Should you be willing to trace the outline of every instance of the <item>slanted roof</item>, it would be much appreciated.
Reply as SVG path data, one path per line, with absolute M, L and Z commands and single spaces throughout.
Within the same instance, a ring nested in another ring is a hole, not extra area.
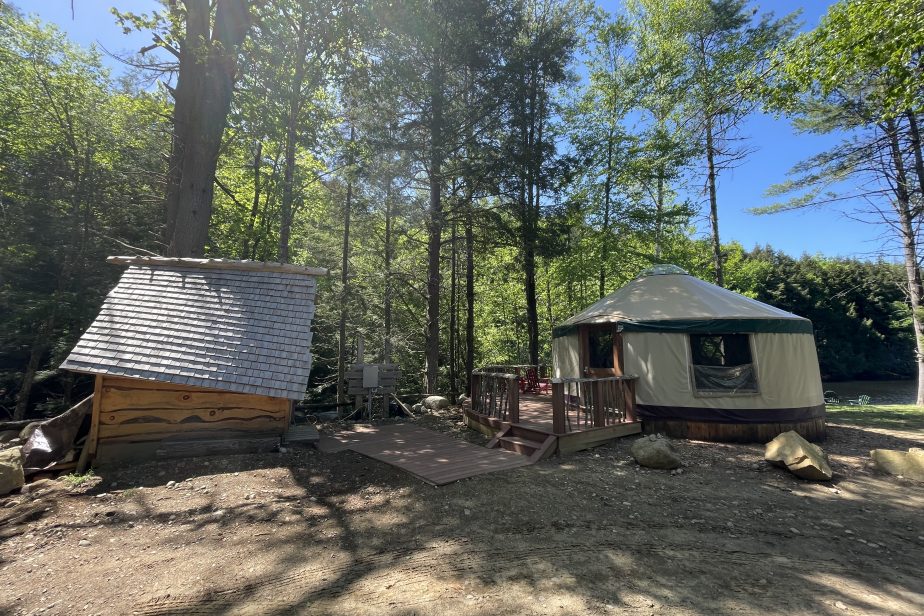
M 678 331 L 712 333 L 781 332 L 800 333 L 812 333 L 811 321 L 804 318 L 696 278 L 675 266 L 661 266 L 644 272 L 631 282 L 565 321 L 555 332 L 556 336 L 564 335 L 578 325 L 611 323 L 622 324 L 624 331 Z
M 311 321 L 314 315 L 315 276 L 326 274 L 326 270 L 278 263 L 149 257 L 109 257 L 108 262 L 130 266 L 106 298 L 100 312 L 61 367 L 75 371 L 146 379 L 175 384 L 294 399 L 303 398 L 311 365 Z

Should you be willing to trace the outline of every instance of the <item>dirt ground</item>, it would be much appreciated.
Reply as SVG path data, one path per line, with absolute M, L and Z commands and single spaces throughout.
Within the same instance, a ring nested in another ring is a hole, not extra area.
M 807 483 L 762 462 L 762 447 L 677 441 L 685 465 L 681 474 L 639 469 L 627 454 L 632 439 L 512 471 L 491 474 L 436 488 L 351 451 L 328 455 L 310 449 L 271 454 L 150 463 L 106 472 L 77 489 L 46 479 L 26 493 L 0 499 L 0 614 L 468 614 L 924 614 L 924 484 L 878 474 L 866 464 L 870 448 L 906 448 L 924 444 L 924 433 L 833 425 L 825 444 L 838 478 L 830 484 Z M 476 442 L 481 436 L 461 429 L 458 414 L 421 418 L 420 423 Z

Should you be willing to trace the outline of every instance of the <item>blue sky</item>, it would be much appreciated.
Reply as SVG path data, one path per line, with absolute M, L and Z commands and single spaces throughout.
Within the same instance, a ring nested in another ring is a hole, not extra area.
M 851 215 L 849 203 L 842 209 L 808 210 L 758 217 L 746 212 L 748 208 L 769 204 L 763 195 L 769 185 L 782 181 L 793 164 L 839 142 L 836 136 L 796 135 L 787 120 L 756 113 L 743 125 L 742 134 L 750 139 L 748 146 L 756 150 L 740 167 L 725 172 L 719 179 L 720 236 L 724 243 L 735 239 L 746 248 L 768 244 L 797 257 L 803 253 L 872 258 L 888 251 L 888 257 L 895 259 L 899 256 L 892 242 L 886 241 L 883 226 L 861 222 Z M 71 0 L 14 1 L 23 11 L 37 14 L 42 20 L 55 23 L 77 43 L 83 45 L 98 43 L 113 53 L 133 52 L 150 43 L 150 37 L 137 33 L 124 35 L 108 10 L 112 6 L 136 12 L 149 11 L 158 4 L 152 0 L 74 0 L 74 19 L 71 18 Z M 765 0 L 756 4 L 762 10 L 771 10 L 780 16 L 801 8 L 805 29 L 814 27 L 831 3 L 826 0 Z M 620 6 L 618 0 L 606 0 L 600 4 L 612 13 Z M 109 61 L 115 71 L 121 70 L 117 62 Z M 704 218 L 700 224 L 704 233 L 706 226 Z

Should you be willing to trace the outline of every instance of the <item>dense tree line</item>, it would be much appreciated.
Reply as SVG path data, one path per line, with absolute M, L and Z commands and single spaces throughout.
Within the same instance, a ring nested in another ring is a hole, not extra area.
M 809 256 L 797 259 L 766 247 L 745 252 L 736 246 L 729 246 L 727 251 L 735 256 L 729 259 L 729 287 L 759 300 L 809 318 L 813 322 L 819 362 L 823 378 L 829 380 L 910 378 L 916 376 L 915 346 L 902 266 L 882 261 L 877 262 Z
M 325 266 L 332 274 L 320 282 L 311 395 L 345 395 L 337 385 L 362 335 L 368 359 L 398 361 L 405 371 L 404 391 L 463 391 L 472 368 L 484 363 L 548 361 L 551 328 L 653 263 L 674 262 L 698 275 L 813 319 L 824 374 L 834 378 L 908 376 L 914 373 L 921 292 L 916 250 L 924 171 L 920 153 L 920 12 L 913 1 L 841 0 L 818 29 L 794 38 L 795 19 L 754 12 L 744 0 L 629 0 L 615 17 L 582 0 L 402 0 L 394 3 L 285 0 L 271 3 L 183 0 L 150 14 L 114 12 L 121 26 L 150 34 L 151 45 L 126 61 L 135 68 L 115 78 L 96 52 L 71 45 L 61 33 L 0 4 L 0 372 L 1 406 L 11 414 L 68 403 L 84 384 L 54 369 L 89 322 L 119 272 L 104 263 L 106 254 L 132 253 L 270 260 Z M 846 130 L 853 145 L 806 162 L 776 193 L 798 192 L 776 210 L 818 203 L 819 188 L 852 173 L 873 175 L 865 199 L 889 213 L 906 249 L 906 267 L 817 257 L 791 258 L 768 249 L 751 251 L 719 242 L 720 174 L 760 145 L 743 142 L 737 127 L 759 107 L 791 116 L 809 131 Z M 867 44 L 837 47 L 862 28 L 877 28 Z M 840 78 L 835 57 L 848 52 L 858 56 Z M 709 221 L 705 238 L 695 228 L 701 211 Z

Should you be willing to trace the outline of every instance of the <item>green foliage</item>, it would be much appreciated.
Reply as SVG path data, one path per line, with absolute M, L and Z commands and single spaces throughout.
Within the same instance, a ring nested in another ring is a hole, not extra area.
M 827 98 L 840 92 L 863 92 L 869 99 L 877 120 L 893 117 L 907 110 L 921 111 L 924 107 L 921 73 L 922 51 L 924 47 L 924 13 L 918 0 L 841 0 L 831 6 L 818 27 L 799 36 L 780 50 L 780 80 L 773 100 L 778 107 L 792 111 L 797 107 L 800 93 L 807 91 L 820 98 Z
M 917 374 L 914 359 L 914 339 L 909 325 L 910 313 L 903 290 L 903 270 L 899 266 L 886 263 L 808 256 L 797 259 L 765 247 L 748 253 L 740 252 L 738 263 L 729 267 L 729 288 L 812 320 L 814 327 L 820 367 L 824 378 L 834 380 L 892 378 L 909 378 Z
M 346 362 L 357 360 L 354 340 L 363 335 L 367 360 L 384 358 L 386 337 L 404 373 L 403 392 L 420 392 L 428 333 L 429 241 L 438 227 L 439 386 L 449 392 L 463 381 L 466 312 L 472 308 L 474 364 L 528 362 L 533 349 L 548 363 L 552 328 L 654 263 L 672 262 L 707 280 L 713 276 L 712 247 L 691 225 L 697 206 L 681 197 L 702 190 L 695 163 L 703 156 L 705 119 L 717 121 L 718 165 L 734 161 L 734 125 L 751 109 L 765 71 L 771 47 L 789 34 L 793 19 L 752 14 L 742 0 L 628 0 L 625 13 L 615 19 L 581 0 L 354 3 L 347 6 L 312 0 L 286 0 L 254 6 L 255 27 L 241 50 L 237 82 L 221 149 L 207 250 L 214 257 L 275 260 L 283 253 L 284 227 L 289 225 L 288 261 L 328 267 L 332 275 L 319 281 L 310 396 L 329 397 L 336 386 L 340 310 L 346 309 Z M 162 89 L 141 89 L 129 78 L 113 81 L 96 52 L 71 45 L 60 32 L 0 7 L 0 350 L 0 404 L 9 411 L 30 370 L 36 380 L 31 407 L 55 410 L 87 386 L 54 370 L 93 317 L 119 272 L 103 263 L 108 253 L 161 252 L 171 125 L 170 74 L 184 26 L 179 11 L 116 15 L 123 27 L 145 31 L 168 62 L 157 63 Z M 815 257 L 791 258 L 767 248 L 748 252 L 733 243 L 722 248 L 730 288 L 813 319 L 823 373 L 838 379 L 912 375 L 911 314 L 901 290 L 902 272 L 892 265 Z M 798 167 L 795 178 L 775 191 L 801 191 L 802 205 L 823 199 L 833 179 L 848 177 L 876 151 L 877 143 L 860 135 L 845 152 L 826 152 Z M 801 128 L 817 132 L 850 126 L 848 102 L 874 100 L 846 92 L 819 98 L 797 88 Z M 780 81 L 775 97 L 800 84 L 821 88 L 822 75 Z M 350 220 L 347 290 L 341 280 L 346 213 Z M 467 253 L 471 253 L 473 302 L 466 298 Z M 792 47 L 790 70 L 803 63 L 801 41 Z M 857 62 L 892 62 L 895 49 L 884 58 L 865 55 Z M 576 61 L 586 61 L 588 80 L 580 84 Z M 877 87 L 894 101 L 906 95 Z
M 91 481 L 97 476 L 91 468 L 84 473 L 72 473 L 61 476 L 60 481 L 64 482 L 69 488 L 78 488 Z
M 158 155 L 167 147 L 163 135 L 164 102 L 155 96 L 112 81 L 100 62 L 99 53 L 76 48 L 57 30 L 24 18 L 8 8 L 0 7 L 0 312 L 0 406 L 12 412 L 25 366 L 34 365 L 38 370 L 58 365 L 92 317 L 118 272 L 105 264 L 105 255 L 125 250 L 124 245 L 151 247 L 163 214 L 157 202 L 163 167 Z M 47 373 L 38 373 L 39 399 L 51 396 L 67 404 L 75 381 Z

